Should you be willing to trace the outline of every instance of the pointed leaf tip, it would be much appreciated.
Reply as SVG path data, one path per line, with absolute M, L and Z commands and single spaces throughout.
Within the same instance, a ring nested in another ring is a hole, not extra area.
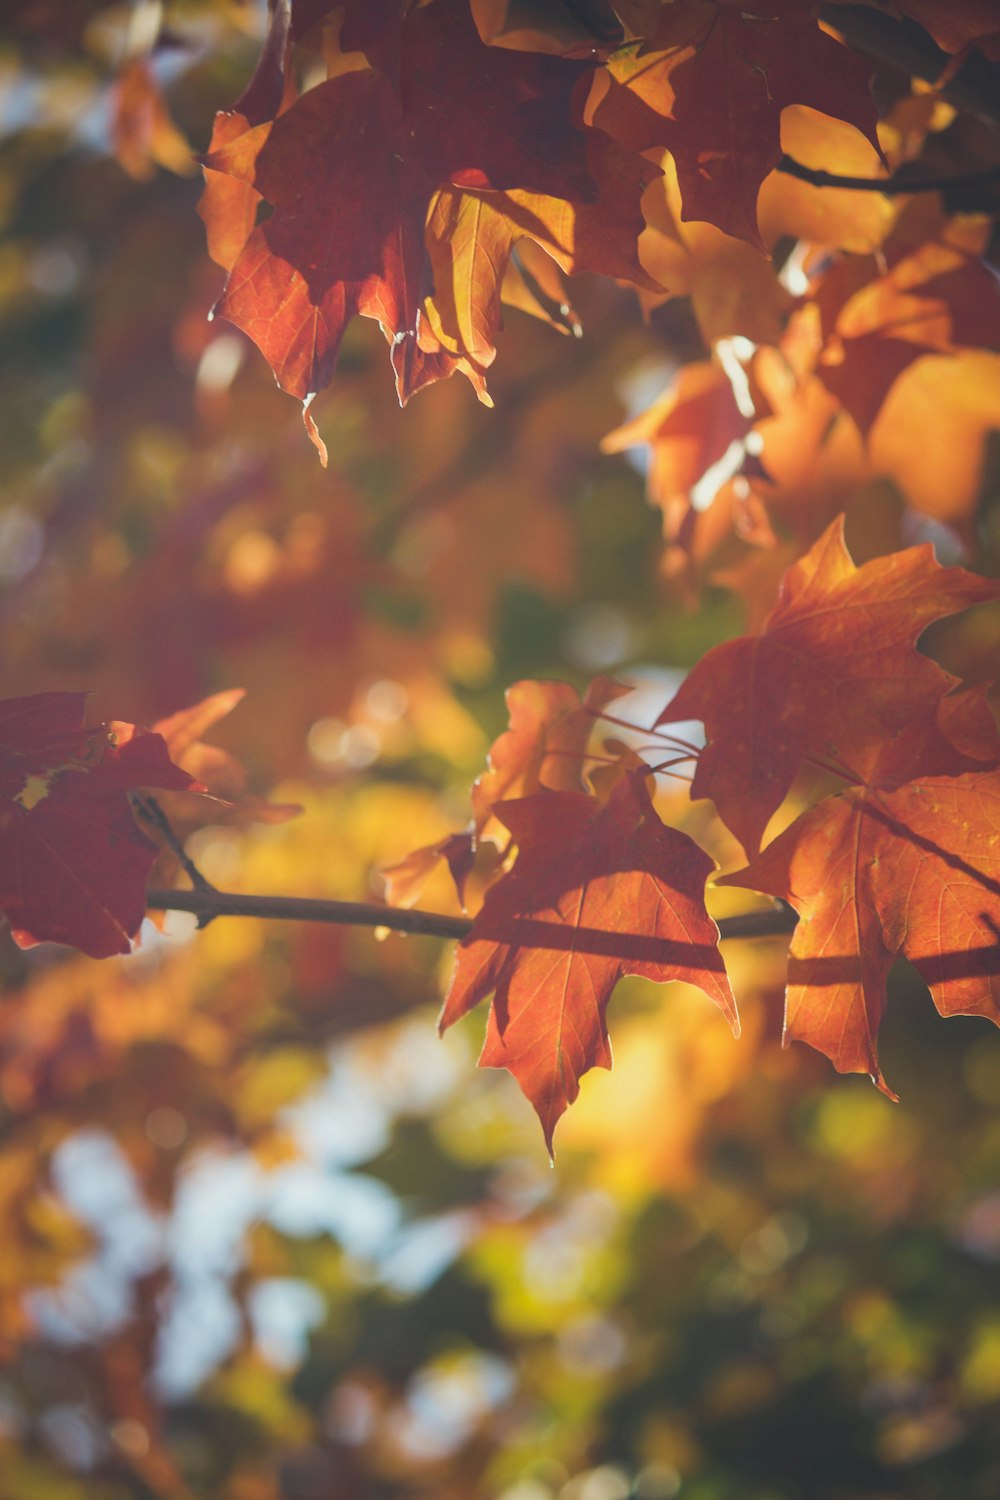
M 578 1095 L 580 1079 L 591 1067 L 611 1067 L 611 1051 L 604 1015 L 616 981 L 627 974 L 658 981 L 682 980 L 696 985 L 719 1006 L 738 1034 L 736 1006 L 718 947 L 718 930 L 704 908 L 704 883 L 714 863 L 689 837 L 660 822 L 642 776 L 622 776 L 604 802 L 578 792 L 546 791 L 496 805 L 494 812 L 514 835 L 520 849 L 513 869 L 491 888 L 469 937 L 460 945 L 441 1023 L 446 1027 L 490 994 L 494 995 L 480 1066 L 508 1068 L 539 1115 L 549 1150 L 559 1118 Z

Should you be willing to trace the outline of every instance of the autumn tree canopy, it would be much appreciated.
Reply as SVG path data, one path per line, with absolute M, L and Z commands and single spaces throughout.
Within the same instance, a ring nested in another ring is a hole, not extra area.
M 13 1495 L 255 1499 L 440 1495 L 579 1500 L 996 1495 L 1000 1336 L 976 1280 L 995 1259 L 1000 958 L 1000 739 L 992 690 L 1000 657 L 1000 281 L 994 264 L 1000 23 L 994 4 L 696 0 L 340 0 L 174 0 L 130 6 L 18 0 L 0 33 L 14 87 L 1 158 L 5 514 L 0 525 L 7 688 L 0 706 L 0 904 L 9 926 L 0 1030 L 0 1207 L 11 1249 L 0 1282 Z M 219 1252 L 184 1247 L 185 1213 L 239 1167 Z M 811 1455 L 776 1436 L 800 1419 L 822 1432 Z M 511 1074 L 542 1125 L 539 1141 L 504 1076 Z M 893 1236 L 924 1246 L 896 1264 Z M 853 1242 L 869 1270 L 842 1270 Z

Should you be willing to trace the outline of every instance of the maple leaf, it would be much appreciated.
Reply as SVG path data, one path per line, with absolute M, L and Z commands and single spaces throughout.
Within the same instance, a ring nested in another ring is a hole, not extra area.
M 891 789 L 863 786 L 826 799 L 800 817 L 745 868 L 719 881 L 787 898 L 800 916 L 791 944 L 784 1039 L 805 1041 L 827 1055 L 840 1072 L 867 1072 L 890 1098 L 877 1058 L 877 1034 L 885 1009 L 887 975 L 896 956 L 905 955 L 927 982 L 940 1015 L 982 1014 L 1000 1025 L 1000 777 L 994 769 L 950 777 L 925 777 Z
M 758 849 L 767 821 L 784 799 L 804 757 L 812 756 L 867 781 L 889 745 L 894 747 L 896 777 L 955 773 L 972 767 L 938 725 L 937 709 L 956 679 L 914 649 L 917 638 L 930 622 L 1000 596 L 1000 585 L 959 568 L 940 568 L 928 544 L 855 566 L 844 542 L 843 518 L 838 518 L 784 577 L 778 601 L 759 634 L 729 641 L 704 655 L 656 723 L 702 719 L 708 738 L 692 782 L 692 797 L 711 797 L 724 821 L 750 853 Z
M 715 863 L 686 835 L 663 824 L 654 811 L 642 772 L 619 778 L 605 803 L 577 792 L 544 792 L 498 805 L 494 811 L 518 842 L 518 855 L 513 869 L 489 890 L 469 938 L 459 946 L 454 974 L 440 1018 L 444 1030 L 490 994 L 494 994 L 480 1066 L 508 1068 L 537 1112 L 551 1153 L 555 1124 L 579 1093 L 579 1078 L 593 1066 L 611 1067 L 611 1052 L 604 1014 L 616 981 L 626 974 L 662 981 L 681 980 L 694 984 L 718 1004 L 738 1035 L 736 1007 L 717 945 L 718 930 L 705 911 L 702 888 Z
M 254 73 L 246 88 L 231 110 L 217 112 L 207 155 L 222 152 L 237 141 L 253 127 L 266 123 L 294 101 L 296 90 L 294 76 L 286 67 L 291 21 L 290 0 L 277 0 L 272 9 L 268 32 Z M 255 226 L 257 211 L 263 198 L 249 182 L 204 166 L 205 185 L 197 210 L 205 226 L 208 252 L 213 261 L 227 271 L 231 271 Z
M 148 58 L 140 56 L 131 58 L 123 67 L 113 89 L 111 133 L 117 159 L 125 172 L 137 181 L 147 181 L 153 176 L 158 165 L 180 175 L 189 175 L 194 169 L 192 149 L 174 121 Z
M 85 693 L 54 692 L 0 702 L 0 905 L 21 945 L 47 940 L 71 944 L 94 958 L 128 952 L 145 910 L 145 883 L 158 849 L 136 825 L 127 793 L 142 786 L 201 791 L 200 784 L 170 761 L 163 738 L 135 725 L 114 722 L 84 728 Z
M 523 680 L 512 685 L 505 694 L 510 726 L 494 743 L 488 754 L 488 769 L 477 778 L 471 792 L 475 829 L 481 834 L 497 804 L 516 795 L 523 798 L 542 789 L 580 792 L 584 786 L 582 775 L 586 748 L 597 717 L 612 702 L 631 690 L 607 676 L 592 681 L 583 699 L 571 685 L 562 682 Z
M 247 770 L 236 757 L 222 748 L 204 743 L 202 737 L 211 727 L 232 712 L 245 697 L 245 689 L 230 689 L 212 695 L 153 724 L 151 732 L 163 737 L 170 759 L 196 781 L 200 788 L 217 801 L 212 821 L 280 823 L 298 815 L 303 809 L 297 804 L 278 804 L 248 792 Z
M 869 190 L 831 189 L 814 185 L 785 171 L 774 171 L 763 182 L 758 200 L 758 219 L 763 238 L 773 250 L 783 235 L 857 253 L 869 253 L 881 246 L 899 216 L 902 200 Z M 805 167 L 846 176 L 867 178 L 873 185 L 885 177 L 887 155 L 895 168 L 899 165 L 898 153 L 892 153 L 882 137 L 889 134 L 883 121 L 878 135 L 885 148 L 884 156 L 868 138 L 851 125 L 804 105 L 793 105 L 782 111 L 781 142 L 784 153 Z
M 835 397 L 812 371 L 818 344 L 812 309 L 805 309 L 792 319 L 780 348 L 758 348 L 749 370 L 755 402 L 766 413 L 754 428 L 762 445 L 760 459 L 766 479 L 760 489 L 773 522 L 794 539 L 797 555 L 813 544 L 839 514 L 847 510 L 872 475 L 872 462 L 854 422 L 842 411 Z
M 707 221 L 683 221 L 681 196 L 675 163 L 668 152 L 661 159 L 663 176 L 649 185 L 641 201 L 645 224 L 638 246 L 641 265 L 666 291 L 640 290 L 640 302 L 647 312 L 672 297 L 688 295 L 691 305 L 706 344 L 738 334 L 760 343 L 776 343 L 792 297 L 779 283 L 773 264 L 748 243 L 732 237 Z
M 631 690 L 607 677 L 599 677 L 590 685 L 583 699 L 571 685 L 557 681 L 522 680 L 511 685 L 505 693 L 510 725 L 490 747 L 487 768 L 474 782 L 471 791 L 473 817 L 467 829 L 409 853 L 404 859 L 379 871 L 386 883 L 386 899 L 393 905 L 412 906 L 442 859 L 447 863 L 461 906 L 465 909 L 467 883 L 481 855 L 488 863 L 491 844 L 480 839 L 493 818 L 495 805 L 516 796 L 525 797 L 543 789 L 579 792 L 584 790 L 583 768 L 590 734 L 603 708 Z
M 740 413 L 730 381 L 720 365 L 707 359 L 683 366 L 664 395 L 647 411 L 608 434 L 601 442 L 602 451 L 614 453 L 644 443 L 653 449 L 647 485 L 650 500 L 663 511 L 666 539 L 675 540 L 690 506 L 690 492 L 710 467 L 725 455 L 732 443 L 743 439 L 751 427 L 751 419 Z
M 205 183 L 197 210 L 205 226 L 207 247 L 210 258 L 227 272 L 231 271 L 254 229 L 258 207 L 263 200 L 252 184 L 222 171 L 217 171 L 204 166 Z M 251 127 L 247 118 L 237 111 L 216 113 L 210 145 L 206 158 L 219 156 L 248 133 Z
M 996 349 L 1000 344 L 1000 288 L 980 258 L 989 229 L 986 220 L 953 220 L 938 237 L 902 253 L 885 275 L 877 275 L 875 259 L 844 261 L 825 276 L 814 294 L 823 325 L 824 344 L 816 369 L 820 377 L 865 433 L 871 427 L 896 379 L 924 354 L 954 354 L 965 349 Z
M 592 202 L 597 192 L 587 170 L 585 134 L 573 121 L 573 96 L 594 68 L 562 59 L 506 52 L 483 45 L 462 0 L 440 0 L 407 15 L 403 23 L 399 92 L 380 71 L 347 72 L 307 91 L 285 113 L 205 156 L 205 165 L 252 186 L 275 211 L 249 235 L 215 311 L 245 330 L 264 352 L 282 388 L 305 400 L 330 379 L 345 326 L 355 312 L 378 320 L 389 342 L 400 399 L 457 367 L 447 351 L 420 346 L 420 309 L 431 287 L 424 244 L 424 225 L 433 191 L 447 184 L 467 189 L 518 190 Z
M 501 325 L 501 300 L 509 300 L 505 280 L 513 249 L 520 239 L 535 242 L 569 275 L 590 272 L 619 278 L 655 292 L 660 285 L 641 267 L 636 244 L 644 225 L 639 203 L 646 185 L 660 175 L 657 167 L 596 130 L 587 135 L 587 167 L 599 194 L 595 203 L 580 203 L 553 196 L 516 190 L 506 193 L 470 193 L 448 188 L 436 194 L 427 220 L 427 242 L 435 288 L 424 309 L 435 338 L 451 353 L 465 356 L 484 371 L 495 358 L 495 339 Z M 565 299 L 561 294 L 555 302 L 560 307 Z
M 503 277 L 500 299 L 506 307 L 515 308 L 547 324 L 561 334 L 580 338 L 583 331 L 579 316 L 570 299 L 565 274 L 550 253 L 535 239 L 524 237 L 516 240 Z M 427 305 L 428 313 L 433 305 L 430 300 Z
M 443 859 L 447 865 L 462 909 L 466 910 L 466 885 L 475 863 L 476 847 L 474 831 L 470 829 L 459 833 L 452 833 L 436 843 L 418 848 L 394 864 L 381 867 L 379 872 L 385 884 L 385 897 L 390 906 L 413 907 L 419 899 L 429 879 Z
M 627 49 L 611 62 L 612 84 L 594 117 L 596 124 L 636 150 L 667 147 L 675 159 L 683 203 L 683 220 L 702 219 L 767 251 L 757 220 L 757 198 L 762 182 L 781 160 L 781 112 L 789 105 L 805 105 L 855 126 L 879 153 L 876 112 L 869 88 L 870 71 L 866 63 L 818 27 L 819 5 L 802 0 L 761 0 L 750 9 L 740 0 L 678 0 L 662 9 L 657 30 L 638 48 Z
M 1000 357 L 979 350 L 965 350 L 952 356 L 929 356 L 915 360 L 896 382 L 883 405 L 867 440 L 872 467 L 892 477 L 914 509 L 949 524 L 971 549 L 980 525 L 978 512 L 989 461 L 988 443 L 1000 420 Z M 934 431 L 934 442 L 925 441 L 923 435 Z

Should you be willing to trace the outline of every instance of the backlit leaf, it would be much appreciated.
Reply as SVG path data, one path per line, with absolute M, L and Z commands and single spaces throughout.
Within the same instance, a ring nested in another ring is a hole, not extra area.
M 785 1028 L 786 1040 L 803 1040 L 825 1053 L 840 1072 L 868 1072 L 887 1094 L 878 1061 L 877 1035 L 885 1010 L 887 977 L 895 956 L 903 953 L 926 980 L 941 1015 L 978 1014 L 1000 1023 L 1000 774 L 992 770 L 951 777 L 928 777 L 891 789 L 861 787 L 824 800 L 799 819 L 742 870 L 719 881 L 781 896 L 792 904 L 800 918 L 791 945 Z
M 549 1149 L 558 1119 L 578 1095 L 580 1077 L 592 1067 L 612 1065 L 604 1013 L 616 981 L 630 973 L 661 982 L 679 979 L 695 984 L 714 1000 L 737 1030 L 736 1009 L 717 944 L 717 930 L 703 907 L 703 886 L 714 862 L 685 835 L 660 823 L 640 773 L 619 779 L 605 804 L 576 792 L 543 793 L 499 805 L 495 812 L 516 839 L 520 853 L 511 872 L 491 888 L 469 938 L 461 944 L 440 1024 L 448 1027 L 492 992 L 494 997 L 480 1066 L 507 1067 L 537 1111 Z
M 959 568 L 941 569 L 928 546 L 914 548 L 856 567 L 847 550 L 838 520 L 785 576 L 778 601 L 759 634 L 727 642 L 702 658 L 656 723 L 699 718 L 705 723 L 709 742 L 699 757 L 691 794 L 713 798 L 721 816 L 750 853 L 757 849 L 769 818 L 784 799 L 804 757 L 813 757 L 867 781 L 888 751 L 896 756 L 894 773 L 898 781 L 918 773 L 960 772 L 970 765 L 938 728 L 937 707 L 955 680 L 914 648 L 917 638 L 930 622 L 1000 595 L 1000 585 Z

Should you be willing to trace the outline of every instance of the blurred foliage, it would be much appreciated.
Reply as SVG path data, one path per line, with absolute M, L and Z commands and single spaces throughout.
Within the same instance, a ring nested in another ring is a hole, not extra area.
M 935 1500 L 999 1495 L 1000 1051 L 986 1022 L 942 1022 L 907 967 L 898 968 L 883 1047 L 904 1102 L 894 1107 L 861 1080 L 834 1080 L 823 1058 L 780 1046 L 782 943 L 730 944 L 727 955 L 745 1019 L 739 1044 L 698 992 L 628 981 L 616 992 L 616 1071 L 589 1076 L 550 1171 L 534 1119 L 507 1075 L 474 1072 L 477 1020 L 438 1042 L 432 1020 L 450 958 L 437 942 L 236 921 L 197 935 L 175 914 L 131 958 L 99 964 L 50 948 L 0 951 L 6 993 L 0 1018 L 0 1493 L 4 1500 L 453 1500 Z M 178 0 L 167 7 L 145 84 L 125 76 L 153 7 L 17 0 L 0 21 L 4 99 L 0 145 L 0 573 L 6 694 L 88 688 L 100 715 L 148 723 L 222 688 L 245 686 L 249 696 L 215 734 L 275 800 L 302 804 L 304 815 L 280 826 L 201 828 L 189 847 L 208 877 L 235 890 L 371 899 L 371 870 L 461 825 L 467 785 L 504 720 L 503 689 L 517 677 L 554 675 L 579 683 L 600 669 L 656 685 L 741 627 L 739 599 L 713 586 L 698 613 L 661 560 L 660 525 L 637 470 L 600 452 L 601 438 L 661 386 L 692 332 L 674 303 L 639 321 L 629 291 L 585 278 L 576 290 L 583 342 L 510 311 L 489 413 L 455 380 L 397 410 L 377 328 L 351 326 L 333 389 L 316 404 L 332 460 L 322 472 L 294 410 L 241 337 L 205 320 L 220 279 L 206 258 L 187 152 L 207 143 L 214 109 L 234 97 L 253 64 L 262 16 L 242 0 Z M 856 480 L 855 540 L 873 552 L 902 502 Z M 941 656 L 990 663 L 997 637 L 969 624 L 940 634 Z M 997 555 L 996 511 L 984 511 L 981 558 Z M 452 904 L 442 876 L 422 904 Z M 699 805 L 679 815 L 692 829 L 708 821 Z

